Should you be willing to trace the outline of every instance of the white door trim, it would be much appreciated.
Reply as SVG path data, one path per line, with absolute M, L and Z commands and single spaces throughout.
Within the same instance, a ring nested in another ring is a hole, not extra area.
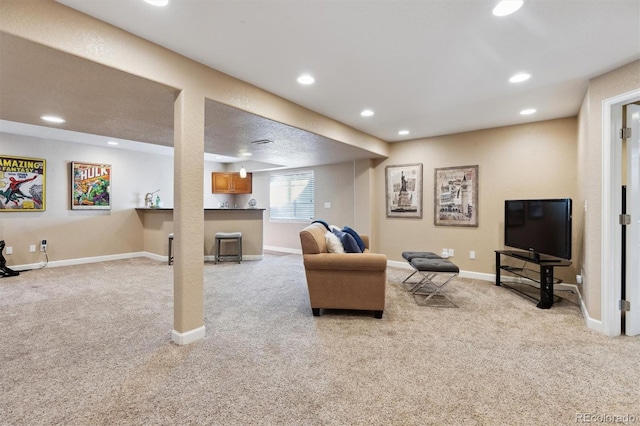
M 640 105 L 631 104 L 626 107 L 627 116 L 626 127 L 631 129 L 631 137 L 626 140 L 627 172 L 626 180 L 627 192 L 627 212 L 631 218 L 631 223 L 626 226 L 626 292 L 625 299 L 629 302 L 630 308 L 625 314 L 624 334 L 630 336 L 640 336 L 640 265 L 637 261 L 640 257 Z
M 621 335 L 621 317 L 618 305 L 621 295 L 620 281 L 621 277 L 621 238 L 618 217 L 620 213 L 621 199 L 621 186 L 622 182 L 620 167 L 622 160 L 622 149 L 619 141 L 617 127 L 622 121 L 622 105 L 640 99 L 640 88 L 603 101 L 602 116 L 603 131 L 602 136 L 602 206 L 601 241 L 601 304 L 603 333 L 612 336 Z

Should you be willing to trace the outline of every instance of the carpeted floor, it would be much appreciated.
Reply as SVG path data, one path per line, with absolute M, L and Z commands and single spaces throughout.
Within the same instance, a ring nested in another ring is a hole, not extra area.
M 264 260 L 205 265 L 205 340 L 181 347 L 170 343 L 173 316 L 172 266 L 144 258 L 25 272 L 19 276 L 0 280 L 0 425 L 526 425 L 564 425 L 623 416 L 640 424 L 640 338 L 623 337 L 611 338 L 586 329 L 577 304 L 563 299 L 550 310 L 538 310 L 532 302 L 487 281 L 456 279 L 447 291 L 460 308 L 419 307 L 400 284 L 409 271 L 389 267 L 386 311 L 380 321 L 367 312 L 326 311 L 322 317 L 311 316 L 301 257 L 297 255 L 266 253 Z

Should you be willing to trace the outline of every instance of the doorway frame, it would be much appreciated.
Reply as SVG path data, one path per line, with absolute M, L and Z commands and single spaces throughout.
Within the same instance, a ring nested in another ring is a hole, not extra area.
M 603 122 L 602 145 L 602 198 L 601 265 L 601 293 L 602 333 L 611 336 L 617 336 L 621 334 L 621 316 L 618 304 L 621 299 L 621 289 L 620 285 L 622 268 L 621 262 L 617 261 L 621 256 L 621 237 L 617 217 L 621 212 L 621 205 L 622 197 L 621 192 L 622 178 L 619 167 L 622 161 L 622 145 L 619 141 L 618 127 L 622 122 L 622 105 L 640 100 L 640 88 L 603 100 L 602 118 Z

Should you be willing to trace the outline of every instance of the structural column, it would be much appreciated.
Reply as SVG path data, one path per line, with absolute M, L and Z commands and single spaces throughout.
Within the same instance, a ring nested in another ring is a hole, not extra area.
M 174 328 L 172 332 L 172 341 L 180 345 L 184 345 L 205 337 L 204 314 L 203 259 L 204 231 L 203 181 L 204 167 L 204 97 L 185 88 L 178 96 L 174 105 L 174 280 Z
M 375 252 L 376 248 L 379 248 L 379 236 L 377 231 L 378 221 L 374 216 L 376 210 L 374 202 L 375 198 L 374 169 L 373 160 L 367 159 L 362 160 L 357 160 L 353 162 L 354 170 L 354 211 L 353 226 L 360 233 L 369 235 L 374 247 L 369 248 Z

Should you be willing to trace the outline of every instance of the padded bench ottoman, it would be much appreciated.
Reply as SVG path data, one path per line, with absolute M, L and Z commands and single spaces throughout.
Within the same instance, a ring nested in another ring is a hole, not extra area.
M 442 296 L 447 302 L 438 304 L 430 304 L 427 306 L 454 307 L 458 307 L 448 296 L 444 291 L 445 286 L 459 274 L 459 268 L 449 260 L 438 257 L 438 258 L 415 257 L 409 262 L 416 272 L 422 277 L 421 281 L 413 286 L 409 291 L 413 293 L 415 299 L 417 304 L 425 307 L 434 296 Z
M 412 260 L 418 258 L 437 259 L 441 259 L 440 256 L 432 252 L 414 251 L 402 251 L 402 256 L 410 265 Z M 412 273 L 402 281 L 402 283 L 408 291 L 412 291 L 409 289 L 412 288 L 414 284 L 409 283 L 408 282 L 409 286 L 407 286 L 407 282 L 411 277 L 417 273 L 414 267 L 414 272 Z

